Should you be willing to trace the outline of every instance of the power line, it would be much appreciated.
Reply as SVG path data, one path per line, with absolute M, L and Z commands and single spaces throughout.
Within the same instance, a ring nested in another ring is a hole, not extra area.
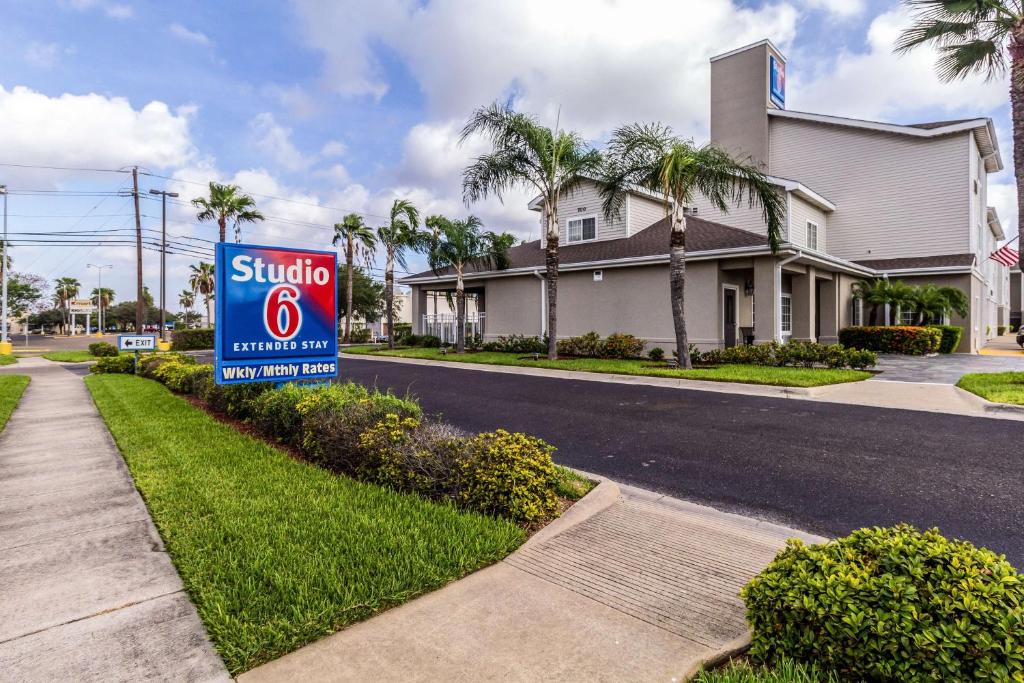
M 123 173 L 127 173 L 130 171 L 119 169 L 110 169 L 83 167 L 66 167 L 60 166 L 38 165 L 10 163 L 4 163 L 0 162 L 0 166 L 5 167 L 25 168 L 51 170 L 91 172 Z

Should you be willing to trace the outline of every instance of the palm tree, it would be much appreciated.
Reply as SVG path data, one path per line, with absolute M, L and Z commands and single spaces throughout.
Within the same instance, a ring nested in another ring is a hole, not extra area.
M 896 52 L 905 53 L 923 45 L 933 45 L 939 52 L 936 67 L 940 79 L 949 82 L 975 74 L 985 75 L 989 80 L 1001 76 L 1009 69 L 1011 117 L 1013 128 L 1014 169 L 1017 187 L 1018 214 L 1024 217 L 1024 4 L 1019 0 L 903 0 L 904 4 L 915 12 L 915 22 L 899 36 L 895 48 Z M 1019 265 L 1024 271 L 1024 250 L 1020 251 Z
M 193 291 L 187 290 L 183 290 L 179 295 L 179 305 L 185 312 L 186 328 L 187 326 L 187 322 L 191 314 L 191 309 L 195 302 L 195 295 Z
M 351 323 L 353 299 L 353 270 L 355 258 L 359 257 L 369 265 L 375 244 L 375 237 L 371 228 L 365 225 L 362 219 L 358 214 L 353 213 L 345 216 L 342 222 L 334 225 L 335 235 L 331 243 L 336 246 L 343 241 L 345 245 L 346 283 L 346 301 L 344 334 L 343 339 L 345 343 L 349 343 L 351 334 Z
M 0 278 L 3 277 L 5 270 L 9 271 L 13 266 L 13 260 L 10 254 L 12 247 L 11 245 L 5 243 L 3 239 L 0 239 L 0 255 L 3 255 L 3 258 L 0 258 Z
M 241 242 L 241 223 L 253 223 L 264 220 L 264 216 L 255 208 L 255 203 L 251 196 L 240 193 L 240 189 L 236 186 L 228 184 L 221 184 L 210 181 L 209 186 L 209 197 L 200 197 L 192 200 L 192 205 L 201 210 L 196 216 L 200 222 L 215 220 L 219 227 L 219 241 L 223 243 L 226 239 L 226 229 L 229 222 L 233 225 L 236 241 Z
M 776 253 L 781 239 L 781 227 L 785 217 L 785 205 L 777 189 L 760 170 L 744 161 L 736 160 L 723 150 L 711 144 L 700 146 L 675 135 L 669 127 L 657 123 L 625 125 L 614 131 L 608 149 L 609 159 L 600 185 L 604 212 L 607 217 L 618 215 L 629 191 L 641 187 L 663 196 L 667 216 L 671 219 L 670 245 L 670 297 L 678 357 L 682 367 L 691 368 L 685 316 L 685 265 L 687 218 L 685 209 L 697 195 L 702 195 L 715 207 L 726 214 L 730 204 L 737 206 L 746 201 L 750 207 L 761 206 L 772 253 Z
M 888 280 L 881 278 L 877 278 L 867 281 L 859 281 L 853 284 L 853 297 L 871 305 L 868 321 L 870 326 L 876 326 L 879 308 L 890 302 L 890 284 Z
M 436 231 L 437 237 L 420 247 L 426 251 L 428 264 L 436 275 L 449 268 L 454 271 L 456 278 L 456 352 L 462 354 L 465 350 L 465 326 L 466 312 L 464 278 L 466 268 L 475 265 L 481 268 L 502 270 L 508 267 L 508 250 L 515 242 L 515 236 L 509 233 L 498 234 L 483 230 L 481 221 L 473 215 L 464 220 L 453 220 L 440 216 L 433 216 L 427 219 L 427 224 Z
M 941 319 L 954 313 L 962 317 L 966 316 L 968 312 L 968 298 L 962 291 L 954 287 L 941 287 L 931 284 L 926 284 L 914 288 L 912 300 L 910 304 L 915 314 L 915 323 L 921 325 L 936 319 Z
M 552 130 L 540 124 L 532 117 L 496 103 L 474 111 L 461 134 L 461 142 L 478 133 L 488 137 L 492 146 L 491 152 L 477 158 L 463 173 L 463 195 L 467 204 L 486 198 L 492 194 L 501 199 L 503 194 L 517 187 L 539 191 L 544 213 L 546 258 L 548 358 L 557 359 L 557 296 L 559 249 L 558 200 L 574 192 L 583 180 L 598 173 L 601 166 L 601 154 L 587 145 L 580 135 L 568 131 Z
M 214 264 L 206 262 L 201 262 L 197 265 L 194 264 L 190 266 L 191 271 L 189 279 L 189 285 L 194 293 L 203 295 L 207 311 L 207 327 L 213 327 L 212 316 L 211 303 L 213 299 L 215 290 L 215 279 Z
M 902 315 L 903 311 L 913 311 L 916 293 L 916 288 L 900 280 L 890 281 L 888 291 L 888 302 L 890 306 L 890 318 L 887 324 L 895 325 L 902 324 Z
M 69 301 L 77 297 L 80 291 L 81 285 L 77 278 L 69 277 L 62 277 L 55 280 L 55 298 L 59 308 L 61 308 L 63 317 L 63 327 L 67 327 L 69 323 L 68 308 Z
M 385 305 L 389 350 L 394 348 L 394 267 L 397 262 L 401 267 L 406 268 L 405 251 L 410 248 L 414 248 L 422 237 L 418 232 L 419 212 L 409 200 L 397 199 L 392 204 L 389 224 L 377 228 L 376 239 L 384 247 L 386 256 L 385 265 Z
M 104 286 L 102 289 L 94 287 L 90 293 L 90 299 L 96 302 L 97 308 L 97 329 L 101 334 L 105 331 L 99 329 L 101 326 L 101 314 L 109 308 L 115 297 L 115 291 Z

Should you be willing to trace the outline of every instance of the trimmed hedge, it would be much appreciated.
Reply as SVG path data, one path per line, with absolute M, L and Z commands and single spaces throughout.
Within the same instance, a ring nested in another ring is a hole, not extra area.
M 197 396 L 209 410 L 249 423 L 263 435 L 297 449 L 306 460 L 340 474 L 445 501 L 476 512 L 504 517 L 526 526 L 559 515 L 559 477 L 551 458 L 554 448 L 543 441 L 520 433 L 498 432 L 469 436 L 442 422 L 423 422 L 421 408 L 415 401 L 368 389 L 353 383 L 306 387 L 294 383 L 275 390 L 273 383 L 215 385 L 212 365 L 198 363 L 190 356 L 172 353 L 147 355 L 140 360 L 139 374 L 163 383 L 173 391 Z M 101 358 L 91 372 L 134 372 L 132 356 Z
M 119 355 L 119 351 L 116 345 L 106 342 L 96 342 L 88 344 L 89 353 L 93 356 L 98 357 L 111 357 Z
M 952 353 L 959 347 L 963 332 L 962 327 L 947 325 L 934 325 L 929 327 L 939 330 L 941 334 L 941 338 L 938 350 L 939 353 L 946 354 Z
M 174 330 L 172 333 L 172 349 L 176 351 L 195 350 L 205 350 L 214 348 L 214 328 L 202 328 L 200 329 L 188 329 Z
M 714 349 L 702 352 L 692 344 L 690 349 L 691 363 L 697 365 L 744 364 L 750 365 L 783 367 L 788 366 L 842 368 L 864 369 L 876 365 L 878 355 L 871 351 L 846 348 L 840 344 L 827 345 L 809 342 L 790 342 L 783 345 L 775 341 L 756 345 L 742 345 L 721 349 Z
M 922 355 L 938 352 L 943 336 L 943 332 L 933 327 L 905 326 L 865 326 L 861 327 L 849 327 L 840 331 L 839 340 L 842 346 L 884 353 L 912 355 Z
M 774 561 L 741 591 L 753 633 L 750 653 L 755 661 L 770 663 L 784 657 L 835 670 L 845 680 L 892 681 L 1024 681 L 1024 580 L 1004 557 L 966 542 L 946 539 L 935 529 L 921 532 L 907 524 L 890 528 L 867 528 L 823 545 L 806 546 L 798 539 L 790 539 Z
M 483 343 L 481 349 L 486 352 L 503 352 L 525 354 L 541 353 L 546 354 L 548 350 L 548 337 L 528 336 L 514 334 L 509 336 L 502 336 L 495 340 Z
M 597 332 L 592 331 L 582 335 L 557 341 L 557 351 L 560 356 L 583 357 L 607 359 L 632 359 L 641 357 L 645 344 L 643 340 L 631 334 L 615 333 L 603 340 Z

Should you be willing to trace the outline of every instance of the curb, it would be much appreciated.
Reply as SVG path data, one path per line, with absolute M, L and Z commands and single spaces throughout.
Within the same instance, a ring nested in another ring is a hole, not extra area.
M 596 487 L 575 503 L 561 516 L 547 525 L 531 537 L 508 557 L 515 555 L 526 549 L 537 546 L 579 524 L 610 507 L 621 499 L 619 487 L 613 482 L 607 479 L 601 479 Z
M 725 663 L 729 660 L 747 651 L 752 643 L 749 633 L 728 643 L 723 647 L 692 665 L 682 673 L 682 680 L 687 681 L 691 680 L 701 671 L 715 668 Z
M 1024 405 L 1008 404 L 993 402 L 957 386 L 955 386 L 957 393 L 984 412 L 995 417 L 1001 417 L 1007 419 L 1024 419 Z

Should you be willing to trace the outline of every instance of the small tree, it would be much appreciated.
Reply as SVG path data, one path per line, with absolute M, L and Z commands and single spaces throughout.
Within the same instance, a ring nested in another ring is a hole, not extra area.
M 699 195 L 703 195 L 717 210 L 727 214 L 730 205 L 739 205 L 745 201 L 752 207 L 761 206 L 771 251 L 776 254 L 781 238 L 781 227 L 785 217 L 785 206 L 777 190 L 763 173 L 752 165 L 732 158 L 728 153 L 711 144 L 698 147 L 691 142 L 675 135 L 670 128 L 661 124 L 632 124 L 615 130 L 608 149 L 609 158 L 601 184 L 604 214 L 609 217 L 618 216 L 629 190 L 641 188 L 661 194 L 671 225 L 669 249 L 670 259 L 669 279 L 671 307 L 679 362 L 685 368 L 691 367 L 685 315 L 685 269 L 687 216 L 684 209 Z
M 464 220 L 452 220 L 442 216 L 432 216 L 427 219 L 427 224 L 435 236 L 425 246 L 429 266 L 437 276 L 447 269 L 453 270 L 456 277 L 456 352 L 462 354 L 465 350 L 465 332 L 466 310 L 464 278 L 466 269 L 473 265 L 483 268 L 502 270 L 508 268 L 508 250 L 515 242 L 515 236 L 509 233 L 498 234 L 483 230 L 481 221 L 473 215 Z
M 349 343 L 351 336 L 351 321 L 354 262 L 357 256 L 368 265 L 371 259 L 375 245 L 375 237 L 372 230 L 364 224 L 362 218 L 357 214 L 353 213 L 345 216 L 342 222 L 334 225 L 335 234 L 332 243 L 336 247 L 340 242 L 344 242 L 346 271 L 347 275 L 346 290 L 345 322 L 343 339 L 345 343 Z
M 185 314 L 184 318 L 186 328 L 188 325 L 189 320 L 191 317 L 191 309 L 195 302 L 195 293 L 189 290 L 183 290 L 179 295 L 179 305 L 183 310 Z
M 862 301 L 870 306 L 868 324 L 873 327 L 877 324 L 879 308 L 890 302 L 890 290 L 888 280 L 880 278 L 856 282 L 853 286 L 853 295 L 855 299 Z
M 210 181 L 209 186 L 209 197 L 200 197 L 192 200 L 192 204 L 200 210 L 196 218 L 201 222 L 213 220 L 217 222 L 219 229 L 219 241 L 223 243 L 226 239 L 226 229 L 229 222 L 233 225 L 236 242 L 241 242 L 241 223 L 253 223 L 264 220 L 264 216 L 256 209 L 254 201 L 251 196 L 241 193 L 237 186 L 228 184 L 221 184 Z
M 394 325 L 394 267 L 396 263 L 406 269 L 405 251 L 418 245 L 422 237 L 418 232 L 419 212 L 409 200 L 397 199 L 392 203 L 389 225 L 377 227 L 376 236 L 377 240 L 385 249 L 385 312 L 388 334 L 388 347 L 393 350 L 395 344 Z
M 214 264 L 206 262 L 201 262 L 197 265 L 194 264 L 190 266 L 191 271 L 189 279 L 189 285 L 194 293 L 203 295 L 207 311 L 207 326 L 212 328 L 212 303 L 215 291 L 215 279 Z

